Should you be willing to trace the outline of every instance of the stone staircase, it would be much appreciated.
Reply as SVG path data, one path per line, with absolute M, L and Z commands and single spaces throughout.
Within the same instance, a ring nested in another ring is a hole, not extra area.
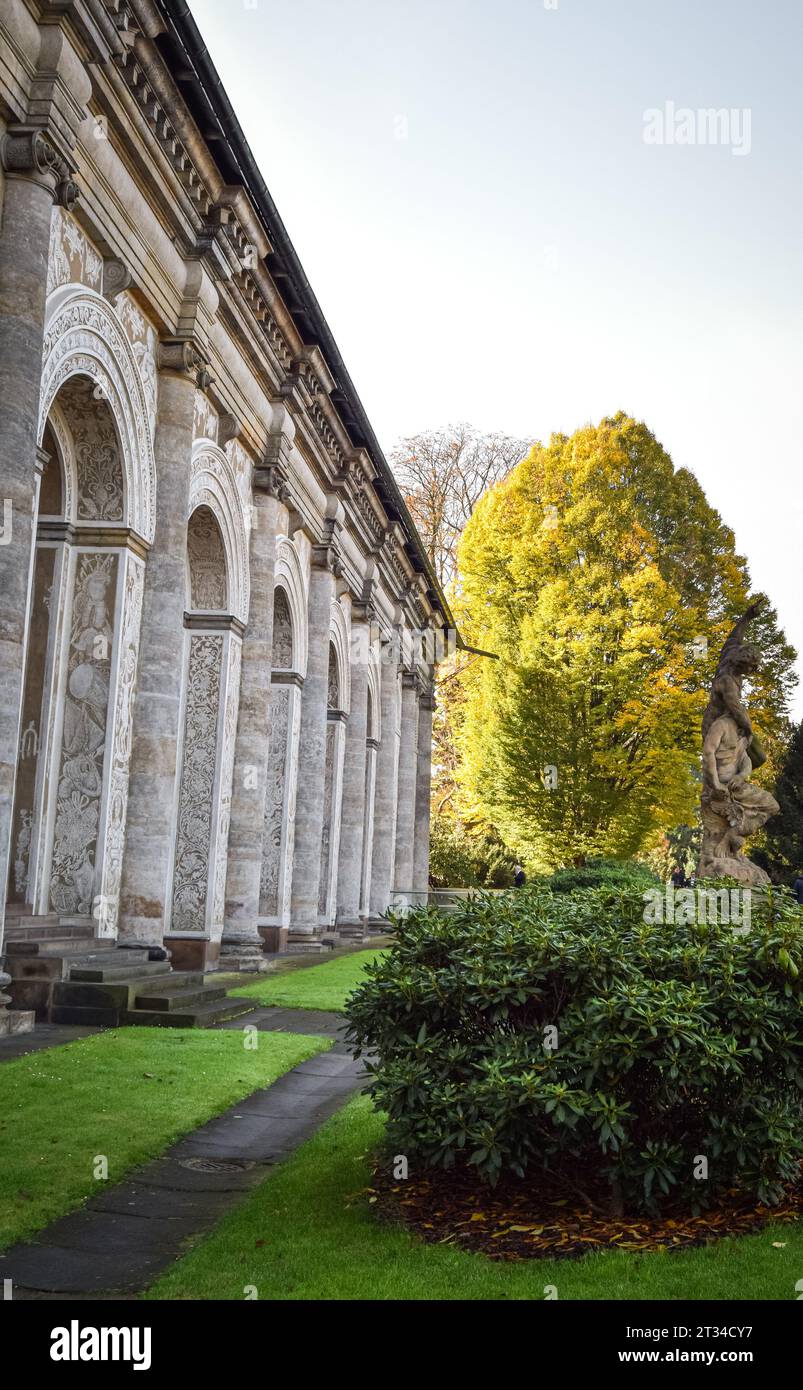
M 122 1025 L 189 1027 L 210 1027 L 251 1011 L 253 1001 L 226 998 L 226 986 L 205 983 L 203 972 L 173 971 L 168 960 L 150 960 L 147 948 L 120 947 L 115 940 L 95 939 L 92 924 L 63 924 L 56 917 L 38 918 L 22 914 L 7 922 L 5 944 L 5 969 L 12 979 L 8 989 L 14 1009 L 34 1009 L 38 1020 L 54 1023 L 114 1027 Z

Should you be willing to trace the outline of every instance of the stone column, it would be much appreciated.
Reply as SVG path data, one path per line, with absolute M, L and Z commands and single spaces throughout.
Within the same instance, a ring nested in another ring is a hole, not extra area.
M 5 177 L 0 236 L 0 942 L 5 901 L 16 768 L 35 525 L 37 442 L 50 227 L 54 201 L 74 201 L 75 189 L 66 181 L 66 167 L 45 135 L 38 130 L 6 133 L 0 150 Z
M 397 891 L 409 893 L 413 886 L 413 864 L 418 748 L 418 682 L 415 673 L 404 671 L 402 678 L 402 697 L 398 783 L 398 804 L 396 830 L 394 881 L 392 887 Z
M 379 743 L 375 737 L 369 737 L 366 742 L 365 816 L 365 824 L 363 840 L 363 854 L 361 870 L 360 915 L 362 925 L 366 926 L 366 919 L 370 919 L 370 897 L 372 870 L 374 822 L 374 803 L 376 779 L 376 766 Z
M 328 699 L 328 669 L 331 607 L 335 594 L 335 570 L 340 565 L 333 546 L 322 545 L 313 547 L 308 610 L 308 656 L 302 696 L 296 810 L 290 939 L 308 939 L 317 933 L 322 839 L 324 816 L 325 770 Z
M 413 888 L 416 894 L 415 905 L 425 905 L 429 879 L 430 815 L 432 742 L 432 723 L 435 703 L 432 691 L 426 691 L 419 699 L 417 766 L 415 805 L 413 868 Z
M 339 927 L 354 928 L 360 925 L 360 896 L 363 855 L 363 839 L 366 832 L 366 755 L 369 651 L 370 647 L 370 627 L 364 616 L 356 616 L 356 604 L 352 610 L 351 653 L 351 699 L 346 734 L 342 789 L 340 846 L 337 903 Z
M 286 492 L 282 471 L 275 465 L 268 465 L 255 471 L 250 549 L 250 601 L 248 621 L 243 643 L 240 700 L 236 739 L 229 836 L 224 930 L 221 942 L 221 960 L 227 967 L 237 962 L 243 967 L 261 962 L 263 953 L 262 942 L 256 923 L 259 915 L 268 756 L 271 736 L 271 692 L 274 606 L 274 577 L 278 536 Z
M 383 661 L 381 672 L 381 739 L 377 754 L 374 806 L 374 825 L 370 903 L 371 918 L 381 918 L 387 910 L 391 896 L 395 847 L 398 773 L 398 665 L 394 657 Z
M 171 341 L 160 346 L 159 404 L 154 448 L 157 478 L 156 527 L 152 549 L 147 557 L 132 743 L 125 851 L 121 886 L 119 937 L 160 944 L 164 933 L 165 914 L 171 888 L 169 877 L 176 828 L 177 752 L 180 738 L 184 643 L 184 615 L 187 604 L 187 535 L 196 379 L 201 360 L 191 343 Z

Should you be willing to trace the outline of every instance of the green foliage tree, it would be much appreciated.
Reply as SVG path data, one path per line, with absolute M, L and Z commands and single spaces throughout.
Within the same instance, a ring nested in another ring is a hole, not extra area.
M 768 822 L 764 834 L 764 848 L 769 864 L 781 872 L 781 876 L 795 872 L 803 872 L 803 720 L 794 729 L 775 786 L 774 794 L 780 806 L 780 812 Z
M 509 476 L 486 493 L 468 524 L 459 549 L 460 585 L 457 609 L 463 631 L 471 645 L 498 653 L 498 661 L 472 661 L 461 671 L 460 776 L 469 818 L 485 819 L 532 868 L 546 869 L 596 856 L 625 858 L 653 845 L 668 826 L 692 822 L 699 789 L 700 719 L 721 644 L 751 593 L 746 560 L 736 553 L 734 539 L 690 472 L 675 466 L 645 425 L 621 414 L 534 448 Z M 794 653 L 778 627 L 776 614 L 767 603 L 750 633 L 762 651 L 762 666 L 750 697 L 754 720 L 771 757 L 762 777 L 772 779 L 774 754 L 785 733 Z
M 457 820 L 444 816 L 435 819 L 432 826 L 430 844 L 430 881 L 434 887 L 475 887 L 496 888 L 511 887 L 514 876 L 514 861 L 504 845 L 492 832 L 484 831 L 474 835 Z

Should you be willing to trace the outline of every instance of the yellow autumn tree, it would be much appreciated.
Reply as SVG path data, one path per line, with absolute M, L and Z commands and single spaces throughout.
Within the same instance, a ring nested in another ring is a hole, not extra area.
M 460 779 L 466 815 L 492 825 L 532 867 L 547 869 L 599 855 L 627 857 L 651 845 L 664 829 L 692 818 L 699 792 L 700 719 L 720 645 L 751 593 L 746 561 L 735 552 L 734 538 L 689 471 L 678 469 L 645 425 L 622 414 L 533 448 L 525 460 L 482 498 L 464 533 L 459 552 L 459 618 L 469 644 L 495 653 L 498 660 L 474 659 L 461 675 Z M 756 724 L 771 750 L 785 736 L 794 653 L 779 630 L 775 613 L 767 604 L 751 635 L 763 649 L 762 671 L 751 700 Z

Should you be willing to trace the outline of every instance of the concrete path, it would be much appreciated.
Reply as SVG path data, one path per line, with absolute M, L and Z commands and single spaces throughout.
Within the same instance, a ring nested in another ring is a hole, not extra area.
M 172 1146 L 163 1155 L 132 1172 L 128 1179 L 91 1199 L 85 1206 L 50 1225 L 29 1242 L 17 1244 L 0 1257 L 0 1280 L 11 1279 L 14 1299 L 95 1299 L 99 1297 L 135 1297 L 184 1252 L 190 1238 L 207 1233 L 223 1215 L 312 1134 L 365 1083 L 363 1065 L 354 1060 L 341 1040 L 332 1049 L 295 1067 L 270 1086 L 257 1091 Z M 249 1014 L 247 1022 L 262 1029 L 320 1033 L 324 1027 L 314 1022 L 312 1010 L 258 1010 L 274 1017 L 264 1022 Z M 330 1036 L 344 1025 L 340 1015 L 316 1015 L 325 1022 Z M 243 1020 L 233 1020 L 226 1027 L 243 1027 Z
M 341 1040 L 347 1024 L 342 1014 L 332 1012 L 308 1009 L 295 1009 L 278 1006 L 258 1006 L 247 1015 L 243 1015 L 222 1024 L 220 1028 L 231 1029 L 243 1028 L 245 1025 L 254 1026 L 261 1030 L 308 1034 L 337 1038 Z
M 100 1028 L 76 1025 L 37 1023 L 34 1029 L 31 1033 L 8 1036 L 0 1038 L 0 1063 L 44 1049 L 60 1046 L 101 1031 Z

